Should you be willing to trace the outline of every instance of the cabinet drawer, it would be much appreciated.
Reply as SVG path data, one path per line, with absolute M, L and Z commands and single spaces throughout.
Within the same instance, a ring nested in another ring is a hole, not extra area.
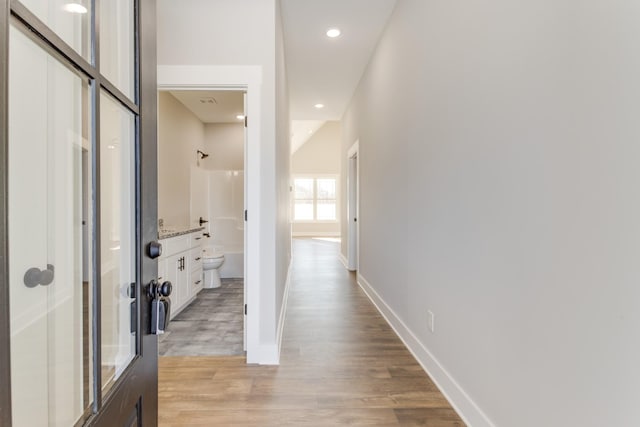
M 191 240 L 189 235 L 179 236 L 170 238 L 163 241 L 163 254 L 166 254 L 166 256 L 170 256 L 177 253 L 188 250 L 191 246 Z
M 202 232 L 198 231 L 200 232 L 192 233 L 190 235 L 191 239 L 191 243 L 190 247 L 194 248 L 197 247 L 201 247 L 203 240 Z
M 191 295 L 194 296 L 201 290 L 203 289 L 204 283 L 203 270 L 200 268 L 191 272 Z
M 202 256 L 203 256 L 202 249 L 199 247 L 193 249 L 189 252 L 190 254 L 190 265 L 191 271 L 194 271 L 198 269 L 202 269 L 202 261 L 203 263 Z

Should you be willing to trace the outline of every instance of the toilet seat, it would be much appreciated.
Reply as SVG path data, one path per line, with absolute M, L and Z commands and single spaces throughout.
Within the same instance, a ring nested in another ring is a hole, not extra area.
M 217 259 L 224 258 L 224 254 L 220 252 L 214 251 L 204 250 L 203 253 L 203 260 L 212 259 Z

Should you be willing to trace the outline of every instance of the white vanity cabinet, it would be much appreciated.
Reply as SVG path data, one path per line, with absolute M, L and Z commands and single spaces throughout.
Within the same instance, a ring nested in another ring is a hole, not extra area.
M 199 229 L 197 232 L 192 232 L 160 240 L 163 250 L 159 260 L 158 277 L 160 282 L 168 281 L 172 282 L 171 307 L 171 313 L 170 318 L 172 319 L 193 300 L 202 288 L 202 239 L 202 233 Z
M 202 246 L 198 246 L 191 249 L 190 252 L 191 280 L 190 279 L 191 288 L 190 290 L 191 294 L 195 295 L 203 289 L 204 281 L 203 275 L 202 260 L 203 251 L 202 250 Z

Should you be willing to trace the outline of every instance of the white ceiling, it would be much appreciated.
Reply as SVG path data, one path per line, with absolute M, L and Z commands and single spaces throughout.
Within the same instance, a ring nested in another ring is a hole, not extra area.
M 357 86 L 364 70 L 396 3 L 396 0 L 281 0 L 286 62 L 289 85 L 291 118 L 295 120 L 340 120 Z M 338 27 L 342 32 L 342 36 L 334 39 L 328 38 L 325 33 L 331 27 Z M 326 106 L 320 111 L 313 106 L 320 102 Z
M 302 145 L 328 120 L 341 120 L 373 51 L 396 4 L 396 0 L 281 0 L 285 50 L 290 98 L 290 115 L 292 119 L 291 136 L 291 148 L 292 154 Z M 238 122 L 237 115 L 243 113 L 243 97 L 240 91 L 169 91 L 204 123 L 229 123 Z M 331 39 L 326 36 L 327 29 L 338 27 L 343 32 L 339 38 Z M 322 109 L 317 109 L 313 106 L 319 102 L 326 106 Z
M 196 115 L 201 122 L 206 123 L 233 123 L 242 122 L 235 116 L 244 114 L 244 100 L 242 91 L 220 90 L 221 91 L 185 90 L 179 91 L 170 91 L 170 93 L 184 105 L 188 109 Z

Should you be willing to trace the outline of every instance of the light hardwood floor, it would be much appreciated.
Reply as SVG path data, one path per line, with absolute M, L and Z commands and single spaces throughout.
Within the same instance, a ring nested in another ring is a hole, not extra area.
M 185 426 L 398 426 L 460 427 L 465 425 L 357 285 L 353 274 L 346 271 L 337 258 L 338 244 L 333 242 L 295 239 L 291 286 L 279 366 L 246 366 L 244 357 L 160 357 L 159 386 L 159 424 L 164 427 Z

